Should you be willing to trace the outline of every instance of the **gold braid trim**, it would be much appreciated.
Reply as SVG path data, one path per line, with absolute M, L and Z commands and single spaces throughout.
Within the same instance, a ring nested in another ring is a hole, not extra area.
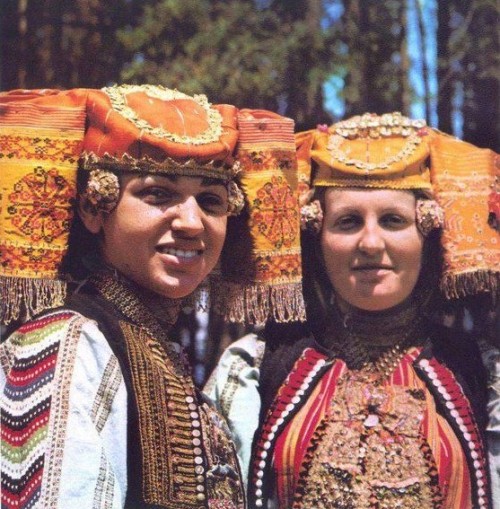
M 80 167 L 84 170 L 104 170 L 124 172 L 149 173 L 167 175 L 175 175 L 212 178 L 228 181 L 234 178 L 236 174 L 241 170 L 238 164 L 230 164 L 223 161 L 213 160 L 202 162 L 196 159 L 189 159 L 180 161 L 167 157 L 161 162 L 147 156 L 137 159 L 127 154 L 117 157 L 107 154 L 98 157 L 95 153 L 83 152 L 80 161 Z
M 139 432 L 141 443 L 143 470 L 143 494 L 145 502 L 171 508 L 194 508 L 203 503 L 204 479 L 201 455 L 195 455 L 193 440 L 200 431 L 200 420 L 192 419 L 190 405 L 194 405 L 194 388 L 188 373 L 179 373 L 181 366 L 170 358 L 157 340 L 140 327 L 126 322 L 119 322 L 126 341 L 139 417 Z
M 144 500 L 149 504 L 170 509 L 196 509 L 222 507 L 226 509 L 243 509 L 245 503 L 243 486 L 238 467 L 237 457 L 224 422 L 215 412 L 208 409 L 196 392 L 187 361 L 182 354 L 181 347 L 168 340 L 169 325 L 175 323 L 181 300 L 165 299 L 160 311 L 158 299 L 140 295 L 139 287 L 118 274 L 104 272 L 93 276 L 91 281 L 105 298 L 114 304 L 132 323 L 122 320 L 120 324 L 126 343 L 134 393 L 136 397 L 143 468 L 142 475 L 142 491 Z M 161 324 L 150 309 L 150 304 L 164 319 Z

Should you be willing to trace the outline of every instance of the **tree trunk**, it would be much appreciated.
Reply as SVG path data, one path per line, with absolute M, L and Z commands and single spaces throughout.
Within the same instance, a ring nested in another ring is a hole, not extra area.
M 424 100 L 426 121 L 430 124 L 431 116 L 431 108 L 430 103 L 431 99 L 430 95 L 429 78 L 429 74 L 427 58 L 427 44 L 423 9 L 422 7 L 421 0 L 415 0 L 418 23 L 418 26 L 421 44 L 423 84 L 424 84 Z
M 366 54 L 363 35 L 367 33 L 368 27 L 367 10 L 360 8 L 360 0 L 346 0 L 344 17 L 345 21 L 345 40 L 349 53 L 349 59 L 350 63 L 348 72 L 345 81 L 345 111 L 347 117 L 367 111 L 367 98 L 368 94 L 367 90 L 366 67 Z
M 451 60 L 449 50 L 449 42 L 451 34 L 450 19 L 450 7 L 449 2 L 437 1 L 438 11 L 437 45 L 438 61 L 438 67 L 437 71 L 438 79 L 438 98 L 437 102 L 438 128 L 443 131 L 449 133 L 453 132 L 452 120 L 453 100 L 453 90 L 454 74 L 451 65 Z
M 411 104 L 411 88 L 409 80 L 410 66 L 410 61 L 408 52 L 407 35 L 407 10 L 405 2 L 401 2 L 401 6 L 399 14 L 401 30 L 400 40 L 399 43 L 401 59 L 400 74 L 399 80 L 401 84 L 400 100 L 402 107 L 402 111 L 405 115 L 409 115 Z

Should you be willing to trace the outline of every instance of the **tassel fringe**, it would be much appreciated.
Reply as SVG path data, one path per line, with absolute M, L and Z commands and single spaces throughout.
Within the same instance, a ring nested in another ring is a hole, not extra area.
M 0 294 L 2 297 L 0 303 L 0 324 L 7 324 L 14 320 L 20 319 L 27 320 L 44 310 L 61 306 L 64 302 L 66 295 L 66 283 L 59 280 L 38 279 L 32 278 L 0 277 Z
M 234 283 L 220 282 L 210 289 L 210 298 L 214 310 L 230 322 L 247 323 L 258 325 L 264 325 L 270 318 L 278 322 L 305 321 L 306 317 L 301 283 L 287 284 L 270 286 L 266 285 L 242 285 Z
M 442 278 L 440 286 L 446 298 L 450 299 L 463 297 L 469 295 L 473 295 L 484 292 L 491 292 L 494 302 L 498 301 L 500 288 L 500 272 L 487 270 L 477 271 L 455 275 L 451 274 L 444 274 Z

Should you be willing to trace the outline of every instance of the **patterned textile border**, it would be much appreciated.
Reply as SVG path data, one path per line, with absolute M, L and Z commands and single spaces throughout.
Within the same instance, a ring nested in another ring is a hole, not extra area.
M 269 316 L 282 321 L 301 320 L 306 317 L 301 292 L 300 223 L 297 190 L 297 166 L 293 130 L 294 120 L 277 116 L 253 117 L 240 113 L 238 120 L 240 135 L 237 156 L 242 168 L 241 183 L 247 202 L 246 212 L 229 224 L 228 241 L 231 251 L 225 250 L 222 256 L 221 265 L 225 280 L 215 288 L 213 299 L 215 307 L 230 321 L 250 321 L 263 324 Z
M 488 197 L 494 182 L 495 174 L 500 172 L 500 157 L 490 150 L 478 148 L 454 138 L 442 135 L 436 137 L 431 145 L 432 177 L 436 198 L 444 210 L 445 218 L 445 225 L 443 233 L 443 241 L 445 264 L 441 286 L 447 297 L 454 298 L 489 290 L 495 295 L 500 287 L 500 238 L 496 230 L 488 226 Z
M 39 102 L 22 102 L 32 96 L 20 96 L 19 100 L 0 104 L 0 173 L 2 177 L 0 185 L 0 288 L 3 294 L 18 294 L 17 298 L 5 300 L 2 304 L 0 318 L 7 322 L 18 317 L 24 302 L 28 316 L 38 312 L 50 301 L 51 306 L 61 304 L 65 293 L 62 283 L 57 280 L 57 268 L 65 253 L 72 216 L 72 208 L 76 190 L 76 175 L 78 160 L 81 151 L 85 118 L 84 97 L 76 99 L 66 98 L 75 101 L 71 107 L 46 104 L 53 100 L 52 96 L 38 98 Z
M 64 438 L 68 413 L 69 381 L 71 377 L 77 342 L 75 338 L 79 334 L 81 318 L 73 313 L 59 312 L 29 323 L 19 329 L 13 341 L 17 341 L 19 350 L 18 357 L 19 361 L 11 367 L 5 390 L 5 399 L 1 407 L 2 465 L 2 508 L 53 507 L 58 493 Z M 63 397 L 55 399 L 61 402 L 58 408 L 52 405 L 52 395 L 60 390 Z M 27 396 L 32 396 L 31 405 L 25 406 Z M 47 487 L 44 493 L 41 488 L 42 484 Z M 68 341 L 62 341 L 67 336 Z M 57 363 L 60 354 L 61 361 Z

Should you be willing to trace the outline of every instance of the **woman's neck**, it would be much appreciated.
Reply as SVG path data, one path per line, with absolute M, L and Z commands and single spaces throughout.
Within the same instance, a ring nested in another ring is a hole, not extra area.
M 119 310 L 122 315 L 135 324 L 147 328 L 156 336 L 165 337 L 177 320 L 181 306 L 181 300 L 167 298 L 144 288 L 128 278 L 115 269 L 107 266 L 102 270 L 94 274 L 90 279 L 91 283 L 97 288 L 99 292 Z
M 335 302 L 332 306 L 324 336 L 318 340 L 333 353 L 345 358 L 348 362 L 356 367 L 370 362 L 374 362 L 389 350 L 395 347 L 402 348 L 421 343 L 425 335 L 425 329 L 424 320 L 420 309 L 414 298 L 410 297 L 403 302 L 392 308 L 380 311 L 368 311 L 350 306 L 342 306 L 342 310 Z

